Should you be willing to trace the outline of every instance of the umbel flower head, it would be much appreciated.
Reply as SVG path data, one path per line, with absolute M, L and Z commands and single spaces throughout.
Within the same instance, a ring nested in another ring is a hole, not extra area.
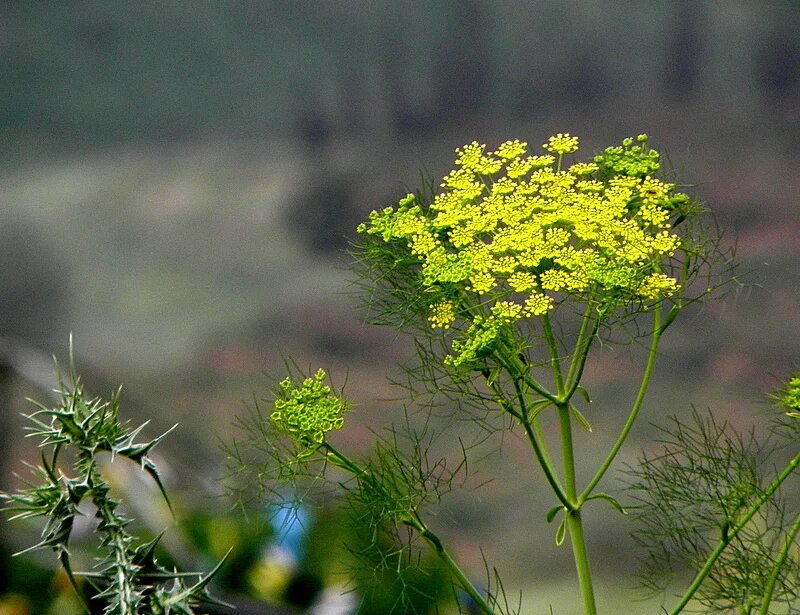
M 330 387 L 324 383 L 327 377 L 324 370 L 320 369 L 313 376 L 305 378 L 299 386 L 292 378 L 287 378 L 281 382 L 278 396 L 274 403 L 274 410 L 270 416 L 271 422 L 280 430 L 292 437 L 298 445 L 312 451 L 324 441 L 325 435 L 329 431 L 342 428 L 344 423 L 343 415 L 346 408 L 344 401 L 333 393 Z
M 606 305 L 643 304 L 668 298 L 678 290 L 678 281 L 663 271 L 663 264 L 680 246 L 679 237 L 672 232 L 671 217 L 689 198 L 654 176 L 660 166 L 659 153 L 647 147 L 647 136 L 625 139 L 621 146 L 608 148 L 591 161 L 564 166 L 564 156 L 578 151 L 578 137 L 558 133 L 543 144 L 543 154 L 527 155 L 528 144 L 518 140 L 506 141 L 493 151 L 475 141 L 456 150 L 455 168 L 443 180 L 440 193 L 427 205 L 411 194 L 400 200 L 397 207 L 371 212 L 368 223 L 358 226 L 358 232 L 378 239 L 401 253 L 400 261 L 415 276 L 428 300 L 428 319 L 433 328 L 449 329 L 462 317 L 475 335 L 460 343 L 460 349 L 480 351 L 503 326 L 548 313 L 565 297 L 591 298 Z M 473 360 L 473 352 L 449 358 L 452 363 L 465 363 Z

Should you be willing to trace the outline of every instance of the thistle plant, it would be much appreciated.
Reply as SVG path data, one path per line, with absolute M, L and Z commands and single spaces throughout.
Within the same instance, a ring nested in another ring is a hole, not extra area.
M 30 467 L 35 479 L 26 482 L 26 487 L 12 494 L 0 493 L 14 519 L 44 518 L 41 541 L 16 555 L 38 550 L 50 550 L 54 552 L 79 597 L 83 595 L 77 579 L 83 579 L 91 588 L 91 603 L 100 605 L 106 615 L 170 614 L 191 615 L 200 604 L 219 603 L 210 596 L 207 586 L 220 565 L 208 573 L 183 573 L 163 567 L 155 558 L 160 536 L 148 541 L 139 540 L 129 529 L 130 522 L 119 510 L 120 501 L 111 495 L 112 488 L 102 474 L 101 457 L 107 454 L 112 459 L 125 459 L 137 465 L 153 479 L 169 507 L 169 502 L 157 469 L 150 455 L 153 449 L 169 432 L 151 440 L 139 441 L 139 436 L 146 423 L 134 429 L 120 419 L 120 389 L 108 400 L 88 398 L 79 379 L 72 368 L 68 380 L 59 375 L 58 404 L 52 408 L 36 403 L 37 409 L 26 417 L 30 423 L 28 435 L 39 439 L 42 452 L 41 465 Z M 93 506 L 100 556 L 93 571 L 73 571 L 70 540 L 76 520 L 85 514 L 85 502 Z

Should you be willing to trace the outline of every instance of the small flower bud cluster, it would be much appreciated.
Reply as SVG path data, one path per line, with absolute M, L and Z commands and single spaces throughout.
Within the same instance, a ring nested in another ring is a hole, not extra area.
M 325 384 L 327 374 L 320 368 L 313 377 L 305 378 L 299 387 L 290 377 L 280 383 L 280 393 L 274 404 L 274 409 L 269 418 L 275 426 L 295 439 L 298 444 L 307 447 L 314 447 L 322 443 L 327 432 L 342 428 L 344 423 L 343 414 L 345 410 L 345 404 L 343 400 L 332 393 L 331 388 Z

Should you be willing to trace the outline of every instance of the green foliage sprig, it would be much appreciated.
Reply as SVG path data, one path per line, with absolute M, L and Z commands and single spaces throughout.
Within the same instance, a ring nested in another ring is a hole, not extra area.
M 405 580 L 431 565 L 421 556 L 416 542 L 421 540 L 430 547 L 461 588 L 486 610 L 500 599 L 501 594 L 483 597 L 457 565 L 439 537 L 429 528 L 424 518 L 425 504 L 438 500 L 458 483 L 466 480 L 466 450 L 461 461 L 453 465 L 428 453 L 436 436 L 424 428 L 415 430 L 408 419 L 401 425 L 396 424 L 385 434 L 376 434 L 376 442 L 371 456 L 358 461 L 340 451 L 328 438 L 328 433 L 342 427 L 342 414 L 349 404 L 325 382 L 328 375 L 319 369 L 313 377 L 291 376 L 283 380 L 270 402 L 274 410 L 268 414 L 256 403 L 255 414 L 241 422 L 247 436 L 226 449 L 231 458 L 232 480 L 238 475 L 246 482 L 244 495 L 256 485 L 261 496 L 268 495 L 276 506 L 297 510 L 298 505 L 311 506 L 312 486 L 319 492 L 343 498 L 351 520 L 361 539 L 358 544 L 348 546 L 354 561 L 378 587 L 387 573 L 395 573 L 398 588 L 395 607 L 399 613 L 415 606 L 414 586 Z M 292 483 L 294 496 L 286 503 L 286 483 Z M 290 372 L 298 372 L 296 365 L 290 365 Z M 369 594 L 372 590 L 367 586 L 362 593 Z
M 154 554 L 161 536 L 145 542 L 138 540 L 128 529 L 130 521 L 118 511 L 120 502 L 111 495 L 111 487 L 101 473 L 100 455 L 126 459 L 138 465 L 154 480 L 166 502 L 171 507 L 156 467 L 150 456 L 151 451 L 171 430 L 152 440 L 137 441 L 146 423 L 133 429 L 120 419 L 120 389 L 108 400 L 86 398 L 81 381 L 71 368 L 68 381 L 57 372 L 59 403 L 51 408 L 36 403 L 38 409 L 26 417 L 30 420 L 29 437 L 39 438 L 42 451 L 41 465 L 30 466 L 35 478 L 14 494 L 0 493 L 14 519 L 45 518 L 41 541 L 18 554 L 40 549 L 50 549 L 56 554 L 76 592 L 81 595 L 76 577 L 83 577 L 96 590 L 92 600 L 104 605 L 102 611 L 108 615 L 136 615 L 142 613 L 192 615 L 198 605 L 217 602 L 208 592 L 208 585 L 222 562 L 209 573 L 182 573 L 168 569 L 159 564 Z M 75 572 L 72 567 L 70 539 L 76 519 L 84 514 L 79 508 L 83 502 L 91 502 L 95 510 L 101 553 L 95 571 Z M 74 460 L 70 463 L 63 460 L 68 457 Z
M 727 423 L 721 423 L 710 413 L 704 416 L 695 411 L 690 423 L 673 420 L 672 427 L 664 430 L 663 451 L 651 456 L 644 456 L 638 465 L 630 470 L 632 496 L 637 504 L 631 507 L 638 524 L 634 536 L 647 552 L 638 576 L 644 586 L 656 590 L 666 589 L 673 574 L 691 570 L 701 571 L 713 557 L 713 563 L 694 584 L 696 591 L 689 596 L 712 611 L 750 613 L 774 603 L 794 604 L 800 591 L 800 562 L 787 550 L 778 569 L 772 570 L 792 522 L 787 517 L 785 506 L 778 496 L 777 488 L 794 472 L 800 457 L 793 459 L 776 479 L 768 483 L 763 474 L 779 443 L 761 443 L 752 432 L 746 436 L 736 433 Z

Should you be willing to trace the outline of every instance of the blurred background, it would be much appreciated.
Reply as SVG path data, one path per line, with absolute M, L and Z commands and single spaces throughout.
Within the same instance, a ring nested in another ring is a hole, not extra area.
M 305 1 L 19 2 L 0 3 L 0 463 L 0 490 L 18 485 L 11 472 L 26 472 L 19 460 L 37 458 L 21 436 L 27 395 L 45 401 L 52 385 L 50 355 L 66 360 L 70 332 L 80 373 L 93 392 L 104 395 L 124 383 L 123 409 L 133 421 L 152 419 L 149 436 L 180 423 L 160 452 L 168 483 L 192 524 L 179 541 L 191 566 L 205 565 L 230 543 L 275 538 L 232 512 L 219 483 L 224 459 L 218 444 L 233 437 L 235 420 L 283 374 L 283 356 L 293 356 L 301 366 L 325 367 L 358 405 L 342 443 L 355 454 L 370 450 L 372 428 L 388 423 L 401 406 L 376 400 L 397 397 L 385 380 L 412 356 L 409 342 L 364 324 L 348 281 L 348 240 L 361 219 L 420 185 L 420 172 L 438 179 L 451 168 L 454 148 L 475 139 L 490 144 L 517 137 L 536 146 L 556 131 L 580 135 L 584 156 L 645 131 L 677 176 L 711 208 L 746 277 L 724 300 L 689 308 L 667 338 L 648 405 L 624 460 L 630 462 L 665 417 L 708 406 L 745 429 L 765 407 L 764 396 L 800 357 L 800 6 L 792 0 L 768 2 L 684 0 L 619 2 L 579 1 Z M 500 572 L 511 595 L 525 591 L 524 613 L 576 613 L 569 549 L 554 547 L 551 529 L 537 530 L 551 502 L 538 475 L 517 470 L 529 460 L 525 445 L 511 436 L 491 463 L 509 478 L 445 503 L 436 523 L 477 580 L 483 577 L 482 551 Z M 7 557 L 34 537 L 18 525 L 1 529 L 0 613 L 69 612 L 44 603 L 60 592 L 48 553 L 23 564 Z M 606 450 L 624 416 L 620 400 L 632 398 L 637 350 L 609 347 L 586 372 L 597 398 L 586 468 Z M 626 522 L 599 507 L 587 520 L 590 548 L 611 571 L 599 588 L 601 606 L 629 604 L 635 560 Z M 237 591 L 258 598 L 258 582 L 242 582 Z M 605 491 L 619 490 L 622 477 L 610 474 Z M 639 612 L 657 612 L 659 596 Z M 38 588 L 38 598 L 23 597 L 29 586 Z M 197 539 L 204 531 L 223 546 Z

